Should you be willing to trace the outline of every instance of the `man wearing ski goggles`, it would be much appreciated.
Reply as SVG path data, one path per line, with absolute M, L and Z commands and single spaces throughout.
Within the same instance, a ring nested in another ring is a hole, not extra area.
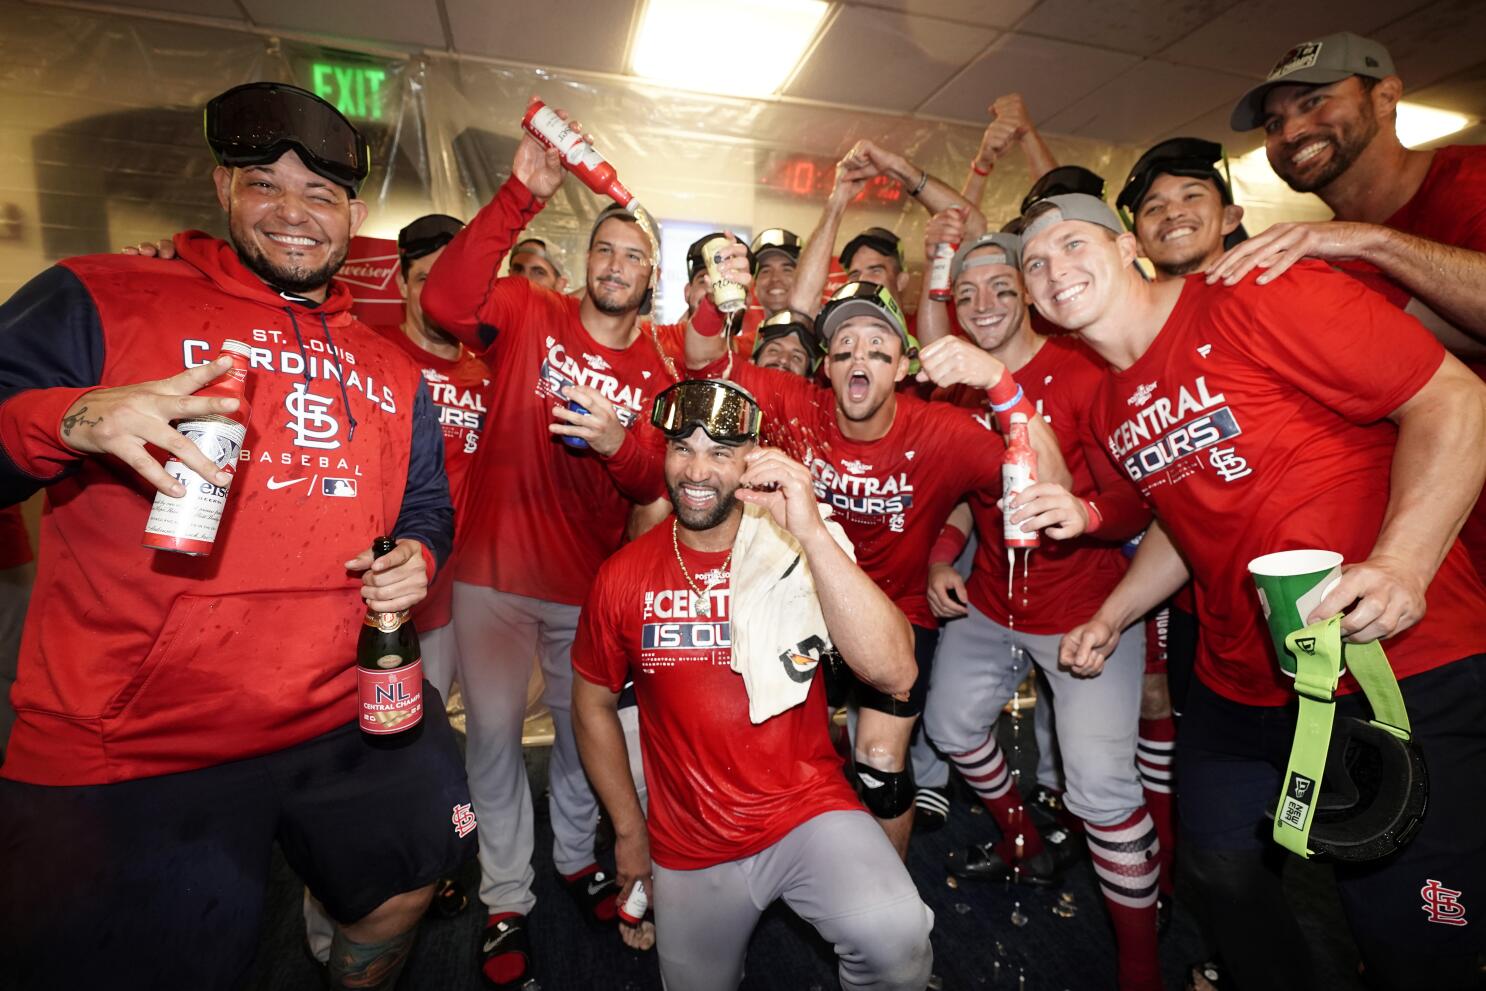
M 707 379 L 679 381 L 656 396 L 650 422 L 669 439 L 685 438 L 700 427 L 717 444 L 735 445 L 757 440 L 762 422 L 762 413 L 755 399 L 746 389 L 727 381 Z
M 1234 203 L 1224 150 L 1216 142 L 1184 137 L 1164 141 L 1147 150 L 1132 168 L 1115 202 L 1125 227 L 1135 233 L 1143 255 L 1150 260 L 1160 278 L 1177 278 L 1208 268 L 1228 249 L 1248 237 L 1241 224 L 1244 209 Z
M 786 309 L 760 323 L 752 357 L 754 363 L 760 367 L 781 369 L 809 378 L 816 372 L 824 356 L 824 348 L 814 329 L 813 321 L 801 314 Z

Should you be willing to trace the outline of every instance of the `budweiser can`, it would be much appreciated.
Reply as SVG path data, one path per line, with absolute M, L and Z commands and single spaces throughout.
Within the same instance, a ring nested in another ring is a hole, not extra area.
M 177 498 L 158 491 L 148 518 L 142 543 L 147 547 L 198 556 L 211 554 L 225 507 L 231 480 L 222 485 L 201 476 L 172 456 L 164 464 L 164 470 L 184 486 L 185 494 Z M 238 410 L 228 414 L 210 414 L 177 421 L 175 427 L 221 470 L 234 474 L 245 436 L 249 413 L 246 397 L 246 382 L 250 351 L 247 344 L 229 339 L 223 345 L 218 357 L 230 357 L 234 365 L 219 379 L 195 395 L 238 398 Z

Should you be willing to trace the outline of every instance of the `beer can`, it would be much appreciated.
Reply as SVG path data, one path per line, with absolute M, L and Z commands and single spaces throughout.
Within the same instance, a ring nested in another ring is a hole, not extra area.
M 577 436 L 561 435 L 562 442 L 568 446 L 577 449 L 586 449 L 590 446 L 585 439 Z M 568 400 L 566 409 L 585 416 L 590 412 L 575 400 Z
M 724 313 L 731 313 L 744 309 L 747 304 L 747 288 L 741 284 L 731 280 L 722 275 L 720 267 L 721 254 L 732 242 L 722 236 L 708 240 L 704 245 L 702 251 L 711 285 L 711 297 L 718 310 Z
M 177 498 L 157 491 L 142 540 L 144 546 L 198 556 L 210 554 L 225 508 L 230 482 L 220 485 L 201 476 L 173 457 L 163 465 L 165 471 L 185 487 L 185 494 Z M 200 448 L 219 468 L 233 475 L 246 430 L 245 425 L 226 417 L 210 415 L 177 423 L 177 429 Z

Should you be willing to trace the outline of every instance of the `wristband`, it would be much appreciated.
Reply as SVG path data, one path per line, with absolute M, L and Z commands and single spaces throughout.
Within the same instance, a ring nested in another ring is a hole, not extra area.
M 985 178 L 991 174 L 992 168 L 980 169 L 978 161 L 972 161 L 971 168 L 974 173 Z
M 918 182 L 909 194 L 913 198 L 917 198 L 925 187 L 929 178 L 929 173 L 925 170 L 921 169 L 921 176 Z
M 1084 534 L 1091 534 L 1096 532 L 1102 526 L 1104 521 L 1102 515 L 1096 506 L 1091 500 L 1085 499 L 1080 499 L 1088 515 L 1089 521 Z
M 715 337 L 723 330 L 725 323 L 721 312 L 709 297 L 704 299 L 693 316 L 691 323 L 692 327 L 700 334 L 705 337 Z
M 1008 370 L 1003 366 L 1001 374 L 997 381 L 991 385 L 987 391 L 990 402 L 994 405 L 1004 403 L 1012 398 L 1020 388 Z
M 931 549 L 929 560 L 930 565 L 937 564 L 952 564 L 959 557 L 968 541 L 968 534 L 961 531 L 951 523 L 946 523 Z
M 993 400 L 991 402 L 991 410 L 998 415 L 1009 412 L 1020 404 L 1025 401 L 1025 396 L 1023 388 L 1017 384 L 1014 395 L 1009 399 L 1004 402 L 998 403 Z

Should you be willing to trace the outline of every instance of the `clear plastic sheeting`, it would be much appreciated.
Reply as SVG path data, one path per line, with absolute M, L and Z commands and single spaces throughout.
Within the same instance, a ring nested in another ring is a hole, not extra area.
M 388 238 L 414 217 L 436 211 L 469 218 L 508 175 L 525 105 L 532 94 L 573 113 L 652 215 L 685 231 L 726 227 L 745 237 L 775 225 L 809 236 L 834 179 L 834 163 L 860 138 L 875 140 L 959 188 L 981 137 L 978 127 L 792 103 L 707 96 L 647 87 L 632 81 L 521 68 L 439 54 L 400 55 L 325 46 L 164 20 L 6 2 L 0 2 L 6 26 L 0 40 L 0 215 L 19 222 L 0 225 L 0 290 L 7 295 L 49 263 L 65 256 L 110 250 L 193 227 L 224 234 L 224 221 L 210 178 L 213 163 L 201 135 L 201 109 L 210 97 L 234 84 L 261 79 L 295 82 L 332 100 L 364 130 L 373 150 L 373 171 L 362 193 L 372 209 L 363 233 Z M 587 234 L 602 202 L 571 178 L 535 222 L 532 232 L 557 246 L 572 285 L 580 286 Z M 876 224 L 897 230 L 913 265 L 922 260 L 921 231 L 927 215 L 895 182 L 875 182 L 847 214 L 838 244 L 859 229 Z M 1048 136 L 1059 161 L 1084 165 L 1108 177 L 1111 198 L 1139 150 Z M 995 226 L 1012 216 L 1031 181 L 1019 152 L 1013 150 L 993 172 L 982 209 Z M 680 237 L 668 239 L 664 268 L 672 280 L 680 269 Z

